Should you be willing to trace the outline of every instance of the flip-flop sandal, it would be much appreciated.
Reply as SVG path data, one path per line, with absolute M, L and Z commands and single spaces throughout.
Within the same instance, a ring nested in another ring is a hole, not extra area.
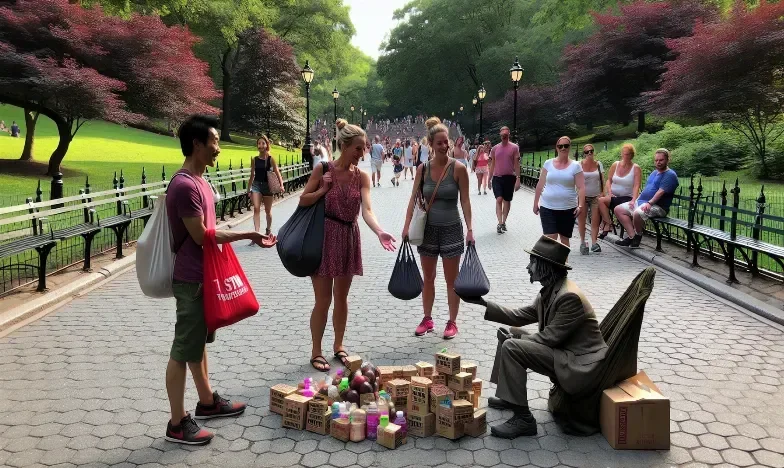
M 331 370 L 328 361 L 322 356 L 320 355 L 315 357 L 311 358 L 310 362 L 313 368 L 318 371 L 327 373 Z M 317 367 L 317 365 L 320 366 L 321 367 Z
M 340 360 L 343 366 L 347 368 L 348 368 L 348 364 L 345 360 L 349 355 L 345 350 L 341 350 L 334 353 L 334 357 Z

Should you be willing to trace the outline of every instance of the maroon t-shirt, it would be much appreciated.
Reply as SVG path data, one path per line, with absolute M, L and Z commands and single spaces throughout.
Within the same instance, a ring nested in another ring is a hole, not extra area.
M 183 175 L 173 177 L 168 187 L 166 199 L 166 207 L 175 247 L 181 246 L 176 253 L 173 276 L 174 280 L 193 283 L 203 283 L 203 254 L 202 247 L 191 238 L 181 218 L 202 217 L 206 229 L 215 229 L 216 223 L 215 207 L 212 190 L 208 182 L 201 177 L 190 173 L 184 169 L 177 172 L 186 174 L 191 177 Z

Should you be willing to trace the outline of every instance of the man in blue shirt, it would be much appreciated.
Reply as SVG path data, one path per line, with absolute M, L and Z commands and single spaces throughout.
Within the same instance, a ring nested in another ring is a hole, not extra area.
M 374 138 L 374 143 L 371 148 L 371 174 L 373 185 L 373 187 L 380 186 L 381 174 L 381 169 L 383 164 L 384 150 L 384 146 L 380 144 L 380 138 L 378 134 Z
M 12 137 L 19 137 L 20 133 L 20 128 L 15 121 L 13 121 L 11 126 L 10 133 Z
M 677 173 L 668 167 L 669 153 L 667 149 L 661 148 L 656 151 L 654 160 L 655 170 L 649 175 L 645 187 L 634 205 L 630 202 L 616 206 L 614 212 L 618 219 L 625 229 L 629 237 L 615 241 L 617 245 L 637 248 L 641 243 L 645 222 L 650 218 L 666 217 L 676 190 L 679 184 Z

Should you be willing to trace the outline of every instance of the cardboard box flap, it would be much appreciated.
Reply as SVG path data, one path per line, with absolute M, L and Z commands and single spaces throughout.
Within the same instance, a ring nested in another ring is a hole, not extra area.
M 648 377 L 642 370 L 635 376 L 623 381 L 618 384 L 618 387 L 628 394 L 632 399 L 631 401 L 642 400 L 667 399 L 653 382 Z M 614 397 L 613 401 L 618 401 Z M 630 400 L 625 399 L 625 401 L 630 401 Z

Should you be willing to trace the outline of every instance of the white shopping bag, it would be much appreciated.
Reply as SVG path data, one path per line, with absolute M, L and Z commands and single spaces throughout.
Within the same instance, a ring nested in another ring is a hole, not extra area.
M 136 268 L 138 280 L 143 293 L 147 296 L 157 298 L 164 298 L 173 297 L 172 284 L 172 278 L 174 267 L 175 254 L 173 250 L 173 236 L 170 228 L 164 193 L 158 198 L 151 216 L 137 243 L 136 254 Z

